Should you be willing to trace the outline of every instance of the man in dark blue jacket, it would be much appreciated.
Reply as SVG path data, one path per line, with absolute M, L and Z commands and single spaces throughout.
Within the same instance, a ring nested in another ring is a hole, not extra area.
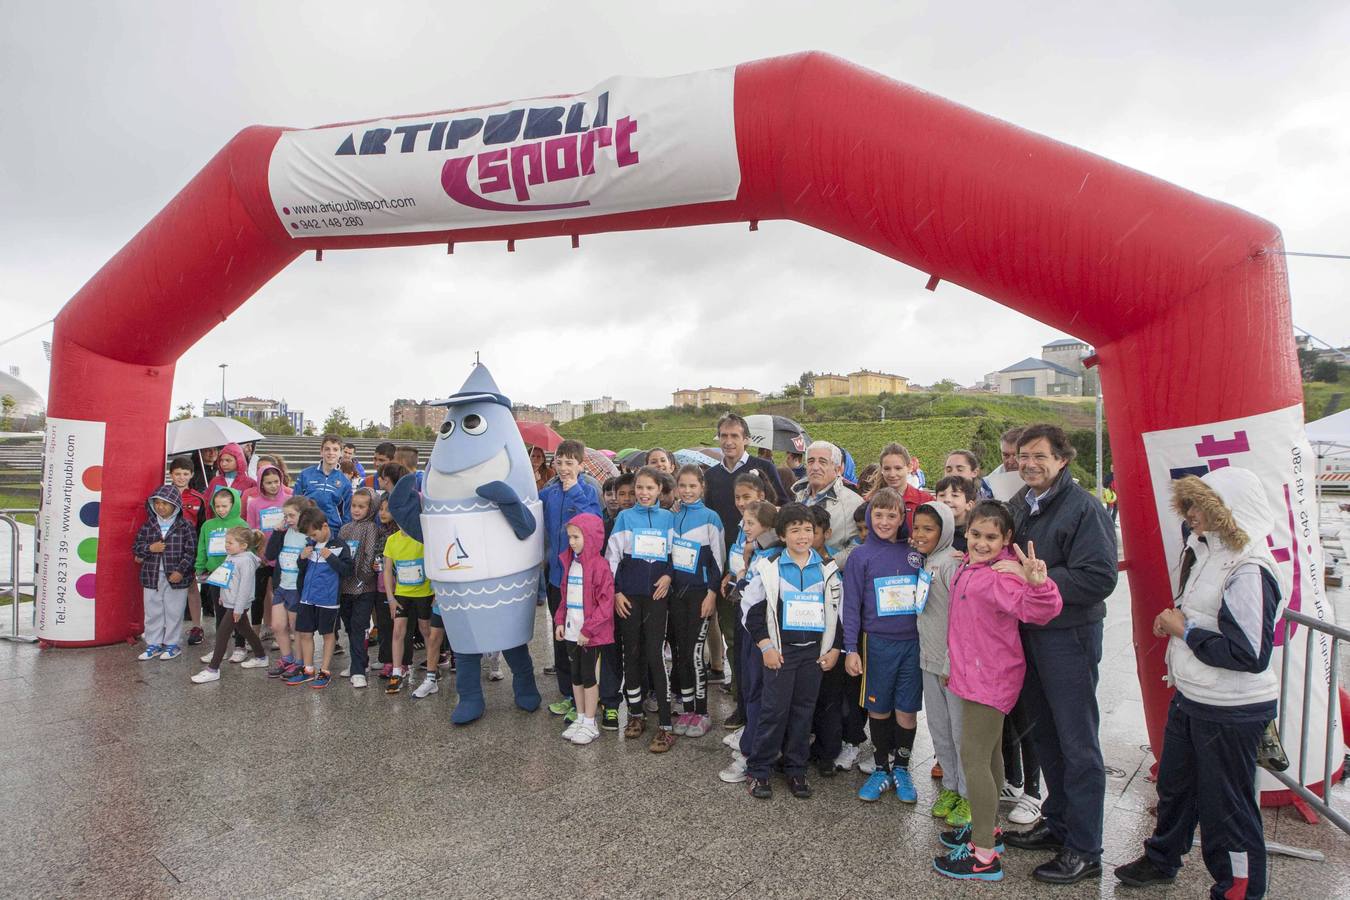
M 1029 715 L 1047 790 L 1040 823 L 1028 831 L 1008 833 L 1006 843 L 1019 848 L 1056 850 L 1056 857 L 1033 870 L 1035 879 L 1048 883 L 1069 884 L 1100 875 L 1106 774 L 1098 736 L 1100 718 L 1096 695 L 1107 597 L 1114 591 L 1118 576 L 1115 531 L 1103 506 L 1071 478 L 1069 466 L 1076 452 L 1062 429 L 1051 425 L 1032 425 L 1018 438 L 1018 470 L 1027 486 L 1010 501 L 1016 525 L 1015 542 L 1027 552 L 1033 543 L 1037 557 L 1043 560 L 1064 601 L 1061 614 L 1044 626 L 1021 625 L 1027 668 L 1021 699 Z

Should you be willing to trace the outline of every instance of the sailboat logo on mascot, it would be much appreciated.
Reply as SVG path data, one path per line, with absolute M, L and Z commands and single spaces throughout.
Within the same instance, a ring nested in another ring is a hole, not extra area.
M 487 368 L 478 362 L 458 393 L 434 403 L 448 410 L 425 469 L 420 494 L 415 474 L 402 477 L 390 495 L 390 513 L 402 530 L 425 545 L 426 574 L 434 587 L 436 605 L 456 657 L 458 699 L 450 721 L 465 725 L 483 716 L 484 706 L 481 678 L 481 654 L 501 651 L 513 673 L 514 699 L 520 708 L 533 712 L 541 702 L 527 645 L 534 632 L 538 576 L 544 553 L 540 503 L 530 462 L 508 398 L 502 395 Z

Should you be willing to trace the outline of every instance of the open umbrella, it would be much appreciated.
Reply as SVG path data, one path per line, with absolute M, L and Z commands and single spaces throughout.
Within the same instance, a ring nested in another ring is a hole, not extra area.
M 648 452 L 650 452 L 646 450 L 637 449 L 628 451 L 621 451 L 616 461 L 621 468 L 636 470 L 645 465 Z
M 723 453 L 720 447 L 698 446 L 698 447 L 688 448 L 710 457 L 719 462 L 723 461 Z
M 583 469 L 602 483 L 609 478 L 616 477 L 620 472 L 604 451 L 587 448 L 583 462 Z
M 212 447 L 219 447 L 231 443 L 243 443 L 263 440 L 264 436 L 249 426 L 232 418 L 210 416 L 179 420 L 168 424 L 166 435 L 167 453 L 172 454 Z
M 719 464 L 719 460 L 715 459 L 699 450 L 691 448 L 676 450 L 673 455 L 676 462 L 682 465 L 694 464 L 709 468 Z
M 564 439 L 563 437 L 546 424 L 541 423 L 516 421 L 518 428 L 526 444 L 539 447 L 547 453 L 552 453 Z
M 792 419 L 783 416 L 762 414 L 745 417 L 750 430 L 749 445 L 756 448 L 765 448 L 775 452 L 805 453 L 810 440 L 804 428 Z

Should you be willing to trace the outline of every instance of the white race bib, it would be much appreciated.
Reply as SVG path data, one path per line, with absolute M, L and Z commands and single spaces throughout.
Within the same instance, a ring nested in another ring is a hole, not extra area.
M 922 613 L 925 608 L 932 582 L 933 576 L 932 572 L 923 569 L 918 575 L 918 582 L 915 605 L 917 612 Z
M 205 583 L 221 588 L 228 588 L 234 573 L 234 566 L 233 562 L 227 560 L 215 570 L 210 575 Z
M 783 595 L 783 629 L 820 632 L 825 631 L 825 608 L 824 595 L 818 592 L 786 591 Z
M 211 532 L 208 539 L 208 555 L 213 556 L 220 556 L 225 555 L 226 551 L 225 544 L 226 530 L 222 529 L 218 529 Z
M 667 559 L 666 538 L 666 533 L 657 529 L 639 529 L 634 532 L 634 539 L 633 558 L 651 561 L 663 561 Z
M 579 575 L 568 575 L 566 603 L 568 609 L 583 609 L 583 578 Z
M 915 615 L 918 611 L 916 605 L 917 575 L 897 575 L 874 579 L 874 590 L 876 595 L 877 615 L 883 617 L 902 615 Z
M 421 586 L 425 580 L 423 560 L 419 558 L 414 560 L 395 560 L 395 567 L 397 584 L 405 586 Z
M 281 527 L 284 522 L 284 510 L 280 507 L 272 507 L 261 510 L 259 514 L 259 518 L 261 529 L 267 531 L 271 531 Z
M 676 537 L 672 542 L 671 559 L 673 567 L 677 570 L 686 573 L 692 574 L 696 572 L 699 553 L 701 546 L 698 542 Z

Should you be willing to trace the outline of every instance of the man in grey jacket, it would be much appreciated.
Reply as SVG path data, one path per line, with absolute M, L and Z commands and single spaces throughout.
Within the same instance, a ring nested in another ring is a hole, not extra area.
M 795 483 L 792 489 L 796 500 L 808 506 L 823 505 L 830 515 L 830 539 L 827 546 L 832 555 L 848 545 L 857 535 L 857 526 L 853 518 L 854 510 L 863 503 L 862 497 L 845 485 L 842 476 L 843 457 L 841 450 L 834 444 L 824 441 L 815 441 L 807 448 L 806 465 L 807 477 Z
M 1028 831 L 1008 833 L 1006 843 L 1018 848 L 1056 850 L 1056 857 L 1032 871 L 1038 881 L 1067 885 L 1101 874 L 1105 772 L 1098 734 L 1100 718 L 1096 695 L 1107 596 L 1114 590 L 1118 578 L 1115 532 L 1105 509 L 1092 495 L 1073 481 L 1068 467 L 1076 452 L 1062 429 L 1051 425 L 1029 426 L 1018 439 L 1018 470 L 1027 487 L 1010 502 L 1016 525 L 1015 542 L 1025 550 L 1034 543 L 1036 555 L 1044 561 L 1063 598 L 1063 612 L 1045 626 L 1021 625 L 1027 668 L 1021 699 L 1032 721 L 1033 736 L 1048 790 L 1040 823 Z

